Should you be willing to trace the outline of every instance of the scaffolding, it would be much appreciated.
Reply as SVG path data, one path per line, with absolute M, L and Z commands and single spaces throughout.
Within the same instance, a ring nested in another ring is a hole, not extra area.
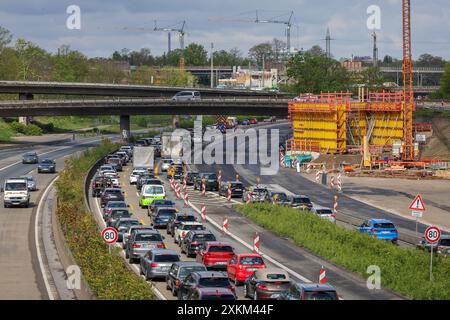
M 289 102 L 289 118 L 292 122 L 293 132 L 293 138 L 290 144 L 292 149 L 300 151 L 313 151 L 323 153 L 333 153 L 362 152 L 363 141 L 365 136 L 369 144 L 370 149 L 379 152 L 392 148 L 394 141 L 403 140 L 403 116 L 402 112 L 403 92 L 383 92 L 377 93 L 370 93 L 356 100 L 352 100 L 351 93 L 325 93 L 317 95 L 309 94 L 301 95 Z

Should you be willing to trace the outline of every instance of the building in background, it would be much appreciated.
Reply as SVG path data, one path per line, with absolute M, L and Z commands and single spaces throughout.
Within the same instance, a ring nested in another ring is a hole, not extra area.
M 219 79 L 219 87 L 234 88 L 257 90 L 263 90 L 278 89 L 278 71 L 275 67 L 269 70 L 259 70 L 243 69 L 240 67 L 233 67 L 233 73 L 231 78 L 225 79 Z

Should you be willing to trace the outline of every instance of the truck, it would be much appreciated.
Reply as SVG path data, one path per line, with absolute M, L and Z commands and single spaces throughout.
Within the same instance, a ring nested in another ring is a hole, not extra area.
M 187 150 L 191 144 L 191 138 L 190 134 L 186 134 L 174 132 L 164 132 L 161 137 L 161 145 L 162 143 L 161 152 L 161 158 L 171 158 L 175 160 L 183 157 L 183 149 Z
M 0 190 L 3 194 L 4 208 L 7 208 L 11 206 L 18 206 L 29 207 L 30 201 L 30 194 L 27 183 L 27 180 L 23 178 L 9 178 L 5 180 L 3 187 Z
M 136 168 L 140 167 L 144 167 L 148 169 L 153 169 L 154 167 L 154 147 L 147 147 L 135 146 L 133 149 L 133 167 Z

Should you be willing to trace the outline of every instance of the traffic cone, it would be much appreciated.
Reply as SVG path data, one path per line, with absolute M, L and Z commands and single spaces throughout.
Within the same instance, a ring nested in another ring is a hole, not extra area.
M 323 266 L 322 265 L 320 270 L 319 277 L 319 283 L 321 284 L 325 284 L 326 282 L 326 272 Z
M 260 249 L 260 240 L 259 235 L 256 231 L 253 238 L 253 252 L 255 253 L 259 253 Z
M 203 204 L 202 203 L 201 210 L 201 217 L 202 221 L 206 221 L 206 206 Z

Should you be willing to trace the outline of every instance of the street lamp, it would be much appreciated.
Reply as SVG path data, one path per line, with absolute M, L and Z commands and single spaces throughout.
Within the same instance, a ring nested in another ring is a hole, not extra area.
M 214 86 L 214 76 L 213 67 L 214 69 L 213 64 L 213 50 L 214 46 L 212 42 L 211 44 L 211 50 L 210 54 L 211 66 L 211 88 L 215 87 Z

